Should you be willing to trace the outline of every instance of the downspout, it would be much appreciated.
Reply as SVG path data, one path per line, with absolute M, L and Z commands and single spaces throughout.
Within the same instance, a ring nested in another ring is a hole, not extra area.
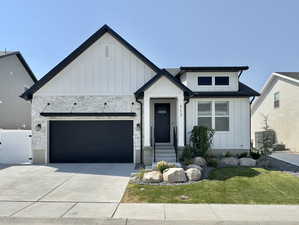
M 252 147 L 251 144 L 252 137 L 251 132 L 251 107 L 253 100 L 254 102 L 255 97 L 255 95 L 250 102 L 249 108 L 250 120 L 249 130 L 250 128 L 249 132 L 250 130 L 250 146 L 249 144 L 250 148 L 250 149 L 249 149 L 251 153 L 251 147 Z
M 140 163 L 141 167 L 144 167 L 143 158 L 143 103 L 139 100 L 138 100 L 137 96 L 135 96 L 136 100 L 136 103 L 137 101 L 140 105 L 140 137 L 141 135 L 140 140 Z
M 188 98 L 184 103 L 184 144 L 186 147 L 187 140 L 186 142 L 187 137 L 187 133 L 186 135 L 187 131 L 186 124 L 186 120 L 187 116 L 185 115 L 187 114 L 186 111 L 187 113 L 186 106 L 190 101 L 190 98 Z

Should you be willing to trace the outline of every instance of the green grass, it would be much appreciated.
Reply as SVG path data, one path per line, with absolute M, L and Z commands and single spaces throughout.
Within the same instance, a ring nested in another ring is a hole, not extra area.
M 250 204 L 299 204 L 299 178 L 289 174 L 277 171 L 272 171 L 259 168 L 244 168 L 223 168 L 212 171 L 208 179 L 197 183 L 187 185 L 173 186 L 161 186 L 145 185 L 129 184 L 121 202 L 136 202 L 159 203 L 217 203 Z M 185 200 L 181 198 L 182 195 L 187 196 Z

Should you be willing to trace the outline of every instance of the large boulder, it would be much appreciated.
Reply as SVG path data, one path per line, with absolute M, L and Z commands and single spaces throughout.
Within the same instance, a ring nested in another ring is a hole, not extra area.
M 234 157 L 225 157 L 221 159 L 220 162 L 220 167 L 235 167 L 239 165 L 239 159 Z
M 150 172 L 144 173 L 142 180 L 143 182 L 148 183 L 157 183 L 161 182 L 163 178 L 161 172 L 159 171 L 154 171 Z
M 204 169 L 200 166 L 195 164 L 191 164 L 186 167 L 187 169 L 194 168 L 198 169 L 198 170 L 202 171 Z
M 202 157 L 195 157 L 193 160 L 193 164 L 195 164 L 203 168 L 207 166 L 207 164 L 206 160 Z
M 185 171 L 181 168 L 168 168 L 170 169 L 166 169 L 163 173 L 163 180 L 169 183 L 175 183 L 182 182 L 186 182 L 187 180 L 185 173 Z
M 240 166 L 243 166 L 252 167 L 256 166 L 256 160 L 255 160 L 251 158 L 241 158 L 240 161 Z
M 201 179 L 202 175 L 201 170 L 200 170 L 196 168 L 190 168 L 185 171 L 188 178 L 188 180 L 193 181 L 197 181 Z

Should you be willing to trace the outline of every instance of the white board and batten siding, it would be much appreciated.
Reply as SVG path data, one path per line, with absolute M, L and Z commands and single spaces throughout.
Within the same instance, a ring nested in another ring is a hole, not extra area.
M 31 130 L 10 130 L 0 129 L 0 164 L 16 164 L 29 163 L 32 156 L 31 149 Z
M 66 67 L 61 72 L 35 93 L 35 95 L 53 96 L 80 95 L 131 95 L 139 88 L 156 74 L 152 69 L 143 62 L 117 40 L 108 33 L 106 33 Z
M 187 144 L 189 141 L 190 134 L 194 125 L 198 125 L 198 103 L 204 101 L 229 101 L 229 131 L 215 131 L 212 149 L 218 149 L 229 150 L 232 154 L 234 149 L 238 150 L 242 149 L 246 150 L 250 149 L 250 106 L 249 99 L 247 98 L 193 98 L 187 105 L 187 119 L 186 123 L 187 131 Z

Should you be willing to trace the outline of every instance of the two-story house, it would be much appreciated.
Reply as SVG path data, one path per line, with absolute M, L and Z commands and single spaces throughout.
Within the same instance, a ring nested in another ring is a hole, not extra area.
M 31 130 L 31 106 L 30 102 L 26 102 L 19 97 L 24 91 L 32 86 L 37 80 L 33 73 L 20 52 L 16 51 L 0 51 L 0 129 L 24 129 Z
M 104 26 L 94 34 L 50 71 L 37 83 L 24 93 L 21 97 L 32 101 L 33 151 L 33 162 L 38 163 L 87 163 L 91 162 L 112 163 L 143 163 L 148 164 L 163 159 L 174 162 L 177 158 L 177 153 L 182 150 L 188 142 L 190 132 L 194 125 L 203 125 L 216 129 L 213 146 L 214 153 L 222 153 L 227 151 L 234 153 L 248 151 L 250 147 L 250 97 L 258 95 L 258 93 L 239 81 L 241 73 L 249 68 L 245 66 L 235 67 L 184 67 L 168 69 L 160 69 L 108 26 Z
M 278 144 L 283 144 L 288 149 L 295 152 L 299 152 L 298 131 L 299 133 L 299 121 L 298 117 L 299 111 L 299 72 L 274 72 L 269 78 L 265 84 L 261 92 L 261 96 L 254 101 L 252 105 L 252 133 L 253 143 L 257 148 L 258 142 L 255 137 L 257 133 L 263 131 L 263 127 L 265 126 L 265 118 L 269 127 L 275 134 L 275 142 Z

